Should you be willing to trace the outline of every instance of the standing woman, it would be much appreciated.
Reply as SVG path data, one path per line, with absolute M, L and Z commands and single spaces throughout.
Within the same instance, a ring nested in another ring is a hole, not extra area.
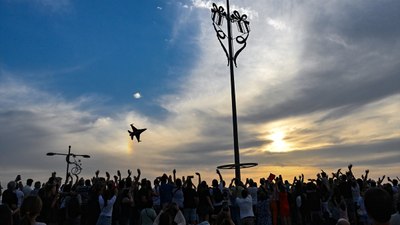
M 288 194 L 286 189 L 282 182 L 280 181 L 279 185 L 278 183 L 279 197 L 279 210 L 280 214 L 281 222 L 282 225 L 291 225 L 291 218 L 289 202 L 288 198 Z
M 266 179 L 261 179 L 260 182 L 261 184 L 258 190 L 257 207 L 257 225 L 272 225 L 272 217 L 270 207 L 270 199 L 266 181 L 264 180 Z
M 39 196 L 42 200 L 43 206 L 42 210 L 38 218 L 38 221 L 43 222 L 48 225 L 53 225 L 57 224 L 57 216 L 60 193 L 57 193 L 57 185 L 51 182 L 48 182 L 42 191 L 39 192 Z
M 104 185 L 100 193 L 101 193 L 98 198 L 99 203 L 101 211 L 96 225 L 111 225 L 112 221 L 112 216 L 113 206 L 116 200 L 117 196 L 118 189 L 117 189 L 112 181 L 110 181 L 106 186 Z
M 178 178 L 179 179 L 176 179 L 175 185 L 176 185 L 173 190 L 173 195 L 172 202 L 176 203 L 181 211 L 183 211 L 184 205 L 184 195 L 182 187 L 182 180 Z
M 21 207 L 21 221 L 20 225 L 45 225 L 45 223 L 37 222 L 36 223 L 36 219 L 39 215 L 41 211 L 42 207 L 42 203 L 41 199 L 37 196 L 27 196 L 23 201 Z
M 213 205 L 211 200 L 209 188 L 206 182 L 207 181 L 203 181 L 199 184 L 198 189 L 199 203 L 197 209 L 197 213 L 199 217 L 199 222 L 208 221 L 209 221 L 210 217 L 209 218 L 210 213 L 214 211 Z

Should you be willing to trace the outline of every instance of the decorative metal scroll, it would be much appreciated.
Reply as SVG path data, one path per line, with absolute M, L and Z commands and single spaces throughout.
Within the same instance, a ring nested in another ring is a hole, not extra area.
M 250 28 L 249 21 L 247 21 L 247 14 L 240 15 L 240 13 L 235 10 L 229 17 L 222 6 L 217 6 L 214 2 L 211 11 L 211 17 L 213 22 L 213 26 L 216 32 L 219 41 L 225 53 L 228 60 L 228 67 L 231 59 L 232 59 L 234 63 L 235 67 L 237 67 L 237 63 L 236 61 L 238 56 L 243 50 L 247 44 L 247 40 L 249 36 Z M 223 41 L 226 37 L 231 38 L 225 33 L 221 27 L 225 19 L 229 23 L 236 23 L 236 25 L 240 34 L 235 37 L 234 39 L 241 47 L 235 52 L 233 56 L 231 56 L 224 44 Z
M 70 171 L 71 174 L 74 175 L 79 175 L 81 173 L 82 169 L 81 164 L 82 166 L 81 160 L 77 160 L 75 155 L 73 154 L 69 154 L 71 155 L 67 157 L 67 163 L 71 165 L 73 165 L 73 166 Z M 70 160 L 71 156 L 73 157 L 73 161 Z

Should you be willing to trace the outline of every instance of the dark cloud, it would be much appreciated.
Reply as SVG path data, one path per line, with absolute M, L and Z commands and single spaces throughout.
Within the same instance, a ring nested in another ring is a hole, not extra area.
M 377 2 L 373 1 L 361 2 L 353 1 L 331 4 L 321 4 L 312 9 L 304 20 L 306 24 L 302 41 L 301 63 L 294 79 L 279 86 L 270 87 L 265 93 L 258 97 L 258 101 L 250 106 L 252 113 L 242 118 L 245 121 L 255 123 L 261 120 L 267 121 L 297 115 L 306 114 L 321 110 L 327 110 L 339 107 L 342 108 L 329 116 L 337 117 L 342 113 L 348 113 L 366 104 L 400 93 L 400 64 L 397 60 L 400 56 L 400 44 L 398 40 L 400 33 L 400 28 L 397 24 L 400 19 L 398 11 L 400 5 L 398 1 Z M 270 107 L 268 103 L 270 98 L 280 92 L 284 97 L 288 87 L 298 90 L 297 94 L 277 105 Z M 311 9 L 300 8 L 307 11 Z

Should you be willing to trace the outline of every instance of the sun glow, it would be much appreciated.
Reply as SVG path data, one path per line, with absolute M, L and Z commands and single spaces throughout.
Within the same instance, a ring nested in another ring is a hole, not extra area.
M 273 142 L 268 146 L 268 150 L 271 152 L 286 152 L 289 150 L 289 146 L 288 145 L 284 139 L 285 137 L 285 133 L 282 131 L 275 131 L 277 132 L 273 132 L 268 138 Z
M 128 139 L 127 146 L 127 152 L 129 155 L 133 154 L 134 150 L 134 146 L 133 142 L 130 138 L 126 138 Z

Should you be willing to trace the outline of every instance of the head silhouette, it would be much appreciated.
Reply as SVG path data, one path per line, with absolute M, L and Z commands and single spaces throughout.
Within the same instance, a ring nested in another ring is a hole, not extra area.
M 391 216 L 392 206 L 392 199 L 388 192 L 383 189 L 374 187 L 367 190 L 365 194 L 365 201 L 364 199 L 366 210 L 371 219 L 376 223 L 386 223 L 390 220 Z

